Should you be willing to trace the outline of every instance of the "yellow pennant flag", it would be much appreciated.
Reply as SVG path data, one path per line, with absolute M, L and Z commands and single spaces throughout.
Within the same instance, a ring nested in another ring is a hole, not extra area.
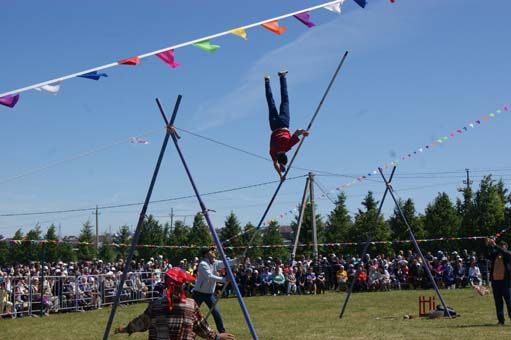
M 247 40 L 247 34 L 244 28 L 236 28 L 238 29 L 234 29 L 228 32 L 230 32 L 230 33 L 238 36 L 244 39 L 245 40 Z

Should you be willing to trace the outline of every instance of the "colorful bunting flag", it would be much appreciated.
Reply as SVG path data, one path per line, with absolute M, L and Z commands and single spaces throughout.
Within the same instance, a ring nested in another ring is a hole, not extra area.
M 140 58 L 137 56 L 133 57 L 132 57 L 118 61 L 119 64 L 126 65 L 138 65 L 140 62 Z
M 180 66 L 180 64 L 176 62 L 175 63 L 175 59 L 174 50 L 173 49 L 158 53 L 155 55 L 167 64 L 172 68 L 176 68 Z
M 59 92 L 60 88 L 60 82 L 54 82 L 56 83 L 47 84 L 40 87 L 36 88 L 36 90 L 41 91 L 45 91 L 52 94 L 56 95 Z
M 276 20 L 265 23 L 264 22 L 261 26 L 273 32 L 278 35 L 282 35 L 287 29 L 286 27 L 280 26 L 277 20 Z
M 203 40 L 205 41 L 198 42 L 193 44 L 193 46 L 197 47 L 207 52 L 212 53 L 216 51 L 221 46 L 211 44 L 209 40 Z
M 19 99 L 20 95 L 18 94 L 14 95 L 12 95 L 1 97 L 0 98 L 0 104 L 6 106 L 10 108 L 13 108 L 17 103 Z
M 231 33 L 244 39 L 245 40 L 247 40 L 247 34 L 244 28 L 238 28 L 230 31 L 230 33 Z
M 317 25 L 310 21 L 310 15 L 308 12 L 304 12 L 302 13 L 301 13 L 294 15 L 294 17 L 308 27 L 311 28 Z
M 77 76 L 78 77 L 94 80 L 98 80 L 102 77 L 107 77 L 109 76 L 105 73 L 98 73 L 98 71 L 95 71 L 91 72 Z
M 366 4 L 367 4 L 366 0 L 354 0 L 360 7 L 365 8 Z
M 343 0 L 339 2 L 334 4 L 324 6 L 323 8 L 324 8 L 332 12 L 339 13 L 340 15 L 341 11 L 341 6 L 344 2 L 346 0 Z
M 131 137 L 130 139 L 130 143 L 137 144 L 148 144 L 150 143 L 142 138 L 138 137 Z

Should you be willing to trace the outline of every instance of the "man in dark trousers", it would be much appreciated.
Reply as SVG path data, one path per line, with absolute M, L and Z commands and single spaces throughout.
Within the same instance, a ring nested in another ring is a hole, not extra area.
M 290 121 L 289 100 L 287 89 L 287 81 L 286 79 L 287 71 L 282 71 L 278 73 L 280 79 L 281 99 L 280 112 L 278 111 L 272 94 L 269 76 L 265 76 L 265 89 L 269 112 L 269 121 L 272 132 L 270 140 L 270 155 L 274 164 L 275 169 L 279 175 L 281 179 L 284 179 L 285 167 L 288 161 L 286 153 L 298 142 L 301 135 L 308 136 L 309 132 L 303 129 L 298 129 L 291 135 L 289 128 Z
M 216 260 L 216 247 L 210 247 L 203 252 L 203 258 L 199 264 L 197 272 L 197 279 L 192 294 L 193 298 L 199 306 L 204 302 L 210 309 L 213 308 L 212 313 L 216 326 L 219 333 L 224 333 L 225 331 L 221 315 L 216 306 L 215 288 L 217 283 L 229 284 L 227 278 L 219 275 L 218 271 L 226 267 L 221 260 Z M 233 265 L 238 261 L 232 260 L 228 262 L 231 267 Z
M 490 280 L 492 285 L 492 289 L 495 302 L 496 310 L 498 321 L 498 325 L 503 326 L 505 322 L 504 313 L 504 302 L 506 305 L 508 314 L 511 320 L 511 298 L 510 294 L 511 264 L 511 254 L 508 250 L 508 246 L 506 242 L 500 241 L 497 247 L 495 239 L 487 239 L 486 241 L 488 248 L 488 258 L 491 264 L 490 271 Z

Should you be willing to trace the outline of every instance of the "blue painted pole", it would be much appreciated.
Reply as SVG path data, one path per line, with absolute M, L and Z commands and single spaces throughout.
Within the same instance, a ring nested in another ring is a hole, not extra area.
M 365 242 L 360 256 L 361 260 L 367 252 L 368 247 L 372 240 L 372 235 L 375 230 L 381 211 L 389 190 L 388 187 L 386 187 L 378 208 L 372 228 L 368 233 L 366 242 Z M 360 271 L 358 266 L 357 266 L 353 279 L 348 289 L 347 295 L 344 301 L 339 318 L 342 318 L 345 312 L 348 303 L 353 291 L 355 283 L 358 277 Z M 389 183 L 390 183 L 394 175 L 396 167 L 394 167 L 390 176 Z
M 131 245 L 129 249 L 128 254 L 119 283 L 117 287 L 115 299 L 104 331 L 103 340 L 107 340 L 109 336 L 118 305 L 119 305 L 122 288 L 126 279 L 128 270 L 134 255 L 135 247 L 138 243 L 140 236 L 144 219 L 145 219 L 147 209 L 158 174 L 165 151 L 168 143 L 169 133 L 167 132 L 165 136 L 153 174 L 139 218 L 132 240 Z M 180 103 L 182 97 L 179 94 L 174 108 L 173 119 L 177 113 Z
M 177 151 L 188 177 L 198 201 L 202 212 L 205 218 L 215 243 L 226 269 L 227 275 L 233 287 L 240 306 L 249 329 L 252 336 L 253 340 L 258 340 L 258 337 L 243 299 L 238 288 L 235 278 L 225 254 L 222 244 L 214 227 L 209 216 L 209 211 L 205 205 L 201 197 L 182 152 L 179 145 L 177 135 L 173 132 L 171 136 Z M 174 119 L 169 124 L 163 109 L 158 100 L 157 101 L 161 112 L 168 127 L 173 127 L 173 123 Z M 176 118 L 174 114 L 173 118 Z
M 383 173 L 381 168 L 378 168 L 381 176 L 384 181 L 387 188 L 406 226 L 407 226 L 410 238 L 417 252 L 421 258 L 423 263 L 424 268 L 428 275 L 437 294 L 444 308 L 444 315 L 451 317 L 451 315 L 447 307 L 446 303 L 441 294 L 437 284 L 431 272 L 430 268 L 429 263 L 424 256 L 417 242 L 414 234 L 411 227 L 398 202 L 394 195 L 393 188 L 390 183 L 385 177 Z

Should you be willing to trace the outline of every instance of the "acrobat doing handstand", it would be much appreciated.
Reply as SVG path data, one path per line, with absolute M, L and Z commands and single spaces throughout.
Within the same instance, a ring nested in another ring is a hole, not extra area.
M 288 160 L 286 153 L 296 144 L 300 141 L 299 136 L 309 136 L 309 131 L 302 129 L 298 129 L 291 135 L 289 128 L 290 119 L 289 100 L 287 89 L 287 82 L 286 78 L 288 71 L 282 71 L 278 73 L 280 81 L 281 99 L 280 110 L 278 111 L 272 94 L 269 76 L 265 76 L 265 89 L 269 112 L 269 121 L 272 132 L 270 140 L 270 155 L 273 161 L 274 166 L 281 179 L 284 180 L 284 175 L 286 171 L 286 167 Z

